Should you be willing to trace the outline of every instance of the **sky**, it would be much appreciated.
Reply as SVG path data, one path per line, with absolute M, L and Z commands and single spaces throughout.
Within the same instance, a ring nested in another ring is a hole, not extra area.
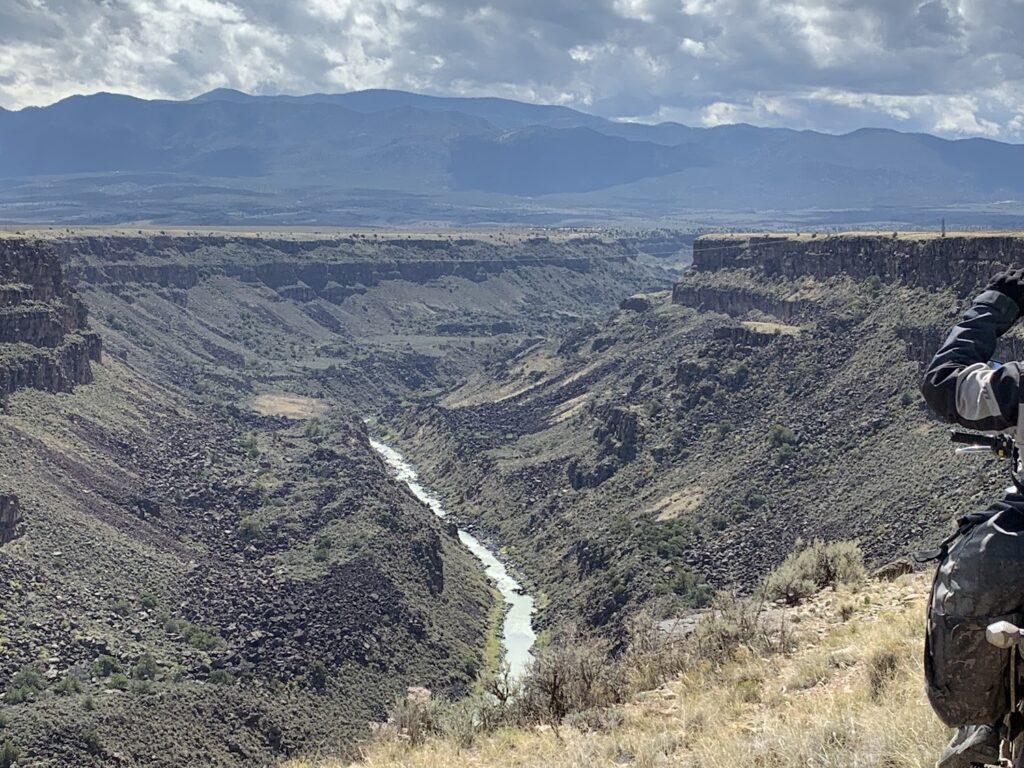
M 465 0 L 0 0 L 0 106 L 9 109 L 48 104 L 73 94 L 112 91 L 148 98 L 188 98 L 221 86 L 258 94 L 338 92 L 368 88 L 395 88 L 439 95 L 495 96 L 566 105 L 611 118 L 708 126 L 737 122 L 841 132 L 867 126 L 929 132 L 948 137 L 981 136 L 1024 143 L 1024 0 L 502 0 L 491 4 Z

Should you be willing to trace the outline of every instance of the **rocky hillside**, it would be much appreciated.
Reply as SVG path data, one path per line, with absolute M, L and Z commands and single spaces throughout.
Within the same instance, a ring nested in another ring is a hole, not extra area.
M 0 749 L 8 739 L 27 765 L 265 765 L 295 753 L 350 753 L 408 684 L 459 695 L 492 660 L 484 657 L 496 607 L 481 570 L 448 528 L 394 482 L 369 445 L 365 415 L 436 393 L 481 364 L 553 329 L 604 315 L 622 293 L 668 285 L 667 274 L 609 240 L 504 236 L 349 237 L 205 235 L 71 235 L 0 238 L 0 271 L 13 307 L 33 307 L 31 339 L 0 347 L 30 356 L 50 354 L 80 337 L 87 354 L 70 374 L 12 392 L 0 420 L 0 533 L 25 532 L 0 550 L 0 594 L 6 617 L 0 648 Z M 59 263 L 79 290 L 69 293 Z
M 116 324 L 111 351 L 99 360 L 99 336 L 86 329 L 83 304 L 64 284 L 57 253 L 68 258 L 67 243 L 0 239 L 0 268 L 9 302 L 1 348 L 24 371 L 32 361 L 67 361 L 34 369 L 53 373 L 17 377 L 0 418 L 0 531 L 5 538 L 24 532 L 0 550 L 0 596 L 6 613 L 0 651 L 1 735 L 28 765 L 231 765 L 268 764 L 298 749 L 347 750 L 406 684 L 429 681 L 454 693 L 467 689 L 480 669 L 492 598 L 478 566 L 444 525 L 394 483 L 373 450 L 360 417 L 323 401 L 298 400 L 305 408 L 294 414 L 270 396 L 257 401 L 197 399 L 192 380 L 172 375 L 187 365 L 188 328 L 176 337 L 163 326 L 161 347 L 128 333 L 129 319 L 104 312 L 97 324 L 104 336 Z M 141 316 L 159 308 L 154 302 L 134 307 Z M 117 301 L 129 306 L 121 284 Z
M 604 321 L 582 324 L 559 338 L 524 346 L 437 401 L 393 417 L 405 449 L 419 460 L 429 481 L 447 490 L 451 509 L 503 544 L 544 599 L 543 622 L 585 620 L 594 626 L 613 627 L 638 604 L 653 604 L 667 615 L 706 599 L 707 586 L 751 585 L 802 538 L 858 538 L 874 562 L 885 562 L 945 535 L 950 519 L 1006 486 L 1005 468 L 992 461 L 954 457 L 944 427 L 928 413 L 916 389 L 921 365 L 988 275 L 1019 257 L 1024 241 L 1014 237 L 734 236 L 699 238 L 694 247 L 694 266 L 670 291 L 633 296 Z M 1011 337 L 1001 354 L 1016 355 L 1019 346 Z

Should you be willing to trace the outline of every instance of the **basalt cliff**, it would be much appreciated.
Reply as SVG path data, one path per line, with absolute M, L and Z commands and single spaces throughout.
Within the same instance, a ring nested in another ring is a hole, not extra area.
M 24 241 L 0 238 L 0 399 L 23 387 L 32 387 L 54 392 L 71 390 L 75 385 L 91 381 L 90 361 L 98 361 L 102 350 L 99 336 L 88 328 L 86 309 L 80 299 L 66 284 L 56 249 L 48 246 L 26 247 Z

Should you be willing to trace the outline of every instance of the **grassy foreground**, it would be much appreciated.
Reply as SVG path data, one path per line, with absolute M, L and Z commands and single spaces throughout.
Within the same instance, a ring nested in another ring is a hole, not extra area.
M 365 748 L 362 765 L 369 767 L 448 768 L 499 766 L 522 768 L 566 768 L 640 766 L 699 766 L 703 768 L 814 766 L 833 768 L 922 768 L 933 765 L 949 733 L 931 712 L 923 692 L 921 663 L 925 578 L 911 575 L 893 583 L 870 582 L 860 587 L 825 592 L 806 604 L 785 611 L 785 619 L 797 637 L 795 651 L 759 656 L 742 647 L 723 665 L 702 664 L 626 704 L 574 719 L 556 729 L 543 725 L 525 729 L 506 729 L 476 738 L 469 748 L 460 748 L 452 739 L 434 738 L 415 748 L 398 738 L 377 740 Z M 348 762 L 311 758 L 289 762 L 286 768 L 342 768 Z

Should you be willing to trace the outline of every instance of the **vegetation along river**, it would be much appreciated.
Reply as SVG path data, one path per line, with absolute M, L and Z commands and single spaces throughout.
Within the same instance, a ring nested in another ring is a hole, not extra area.
M 536 638 L 531 621 L 534 608 L 534 600 L 508 572 L 506 568 L 489 549 L 470 533 L 459 528 L 458 535 L 460 540 L 483 565 L 487 576 L 495 583 L 507 606 L 503 624 L 502 641 L 504 656 L 513 678 L 519 678 L 533 658 L 531 651 Z M 423 486 L 415 469 L 401 454 L 389 446 L 376 440 L 371 440 L 371 445 L 394 471 L 398 480 L 404 482 L 418 499 L 432 509 L 439 518 L 447 518 L 447 513 L 441 502 Z

